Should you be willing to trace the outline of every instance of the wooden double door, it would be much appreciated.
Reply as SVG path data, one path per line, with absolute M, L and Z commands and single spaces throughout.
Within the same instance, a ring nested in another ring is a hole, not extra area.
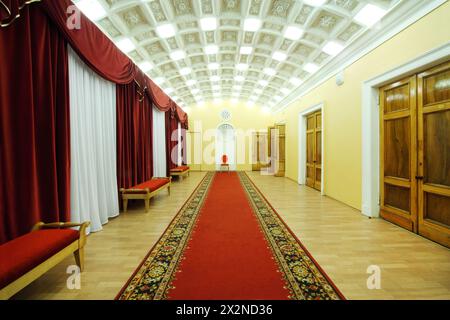
M 311 114 L 306 117 L 306 185 L 320 191 L 322 182 L 321 180 L 322 172 L 322 114 L 321 110 Z
M 380 88 L 380 120 L 381 126 L 380 137 L 381 157 L 380 165 L 381 185 L 380 213 L 383 218 L 403 227 L 444 245 L 450 248 L 450 62 Z

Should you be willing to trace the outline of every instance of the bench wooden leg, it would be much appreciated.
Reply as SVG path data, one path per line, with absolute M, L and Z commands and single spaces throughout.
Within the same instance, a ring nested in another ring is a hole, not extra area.
M 123 204 L 124 212 L 127 212 L 128 200 L 129 199 L 123 199 Z
M 84 248 L 81 248 L 74 252 L 74 256 L 76 261 L 76 263 L 80 269 L 81 273 L 84 269 Z
M 150 204 L 150 199 L 146 199 L 144 200 L 145 202 L 145 212 L 148 212 Z

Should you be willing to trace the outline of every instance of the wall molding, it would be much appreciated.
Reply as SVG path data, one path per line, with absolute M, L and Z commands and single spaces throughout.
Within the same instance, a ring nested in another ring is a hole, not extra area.
M 321 151 L 322 157 L 321 161 L 322 165 L 321 174 L 321 195 L 325 195 L 324 188 L 324 177 L 325 167 L 324 160 L 325 156 L 324 147 L 325 128 L 324 121 L 325 110 L 323 101 L 310 107 L 300 112 L 298 122 L 299 120 L 298 143 L 298 151 L 299 155 L 298 160 L 298 184 L 302 185 L 306 185 L 306 135 L 307 121 L 306 117 L 310 114 L 320 110 L 322 112 L 321 117 L 322 126 L 321 143 Z
M 450 41 L 446 44 L 428 52 L 406 63 L 363 82 L 362 87 L 362 213 L 367 216 L 372 217 L 379 217 L 380 174 L 379 170 L 380 162 L 379 104 L 378 97 L 378 88 L 388 83 L 429 68 L 440 63 L 450 59 Z
M 407 1 L 402 5 L 394 7 L 384 19 L 373 28 L 366 30 L 364 34 L 347 47 L 341 53 L 308 79 L 299 87 L 272 108 L 272 112 L 276 114 L 282 111 L 301 98 L 361 58 L 411 25 L 416 22 L 435 9 L 448 1 L 446 0 L 421 0 L 419 1 Z M 401 19 L 399 22 L 399 17 L 407 17 Z

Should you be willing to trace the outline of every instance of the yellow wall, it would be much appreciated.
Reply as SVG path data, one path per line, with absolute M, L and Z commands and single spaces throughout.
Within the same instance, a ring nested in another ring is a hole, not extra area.
M 446 43 L 450 40 L 450 3 L 447 2 L 362 58 L 350 66 L 344 71 L 345 83 L 340 87 L 335 84 L 334 78 L 330 79 L 304 96 L 300 100 L 293 103 L 283 111 L 275 115 L 275 121 L 286 121 L 287 136 L 286 140 L 287 156 L 286 163 L 287 167 L 286 175 L 294 180 L 298 180 L 298 122 L 299 112 L 321 102 L 324 102 L 324 163 L 325 167 L 324 178 L 325 194 L 361 210 L 361 94 L 362 82 L 385 72 L 411 60 L 422 54 Z
M 265 113 L 259 106 L 248 107 L 245 103 L 241 102 L 235 104 L 225 101 L 219 104 L 207 103 L 203 106 L 194 106 L 190 108 L 188 113 L 189 117 L 189 132 L 201 132 L 201 136 L 205 136 L 206 131 L 211 129 L 215 130 L 219 125 L 225 122 L 231 124 L 237 130 L 241 130 L 244 132 L 249 132 L 252 130 L 266 130 L 268 126 L 273 124 L 273 115 Z M 242 140 L 245 144 L 245 162 L 241 164 L 237 163 L 237 170 L 251 170 L 252 168 L 249 151 L 251 144 L 251 136 L 247 136 Z M 192 163 L 194 157 L 191 157 L 190 167 L 194 170 L 215 170 L 215 164 L 208 164 L 203 160 L 201 164 Z M 190 151 L 192 156 L 195 149 L 202 148 L 204 152 L 214 139 L 205 142 L 200 146 L 198 142 L 197 144 L 191 133 Z M 228 109 L 231 113 L 231 120 L 227 121 L 223 121 L 220 114 L 223 109 Z M 199 127 L 201 124 L 201 130 Z

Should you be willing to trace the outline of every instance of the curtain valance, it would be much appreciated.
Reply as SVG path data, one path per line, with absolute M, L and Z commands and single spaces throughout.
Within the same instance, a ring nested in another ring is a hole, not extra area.
M 41 4 L 45 11 L 72 47 L 88 66 L 95 71 L 106 80 L 119 84 L 127 84 L 133 81 L 135 77 L 137 68 L 130 58 L 120 51 L 108 37 L 92 22 L 85 16 L 81 14 L 80 29 L 69 29 L 67 22 L 69 15 L 67 12 L 68 7 L 74 4 L 69 0 L 43 0 Z

